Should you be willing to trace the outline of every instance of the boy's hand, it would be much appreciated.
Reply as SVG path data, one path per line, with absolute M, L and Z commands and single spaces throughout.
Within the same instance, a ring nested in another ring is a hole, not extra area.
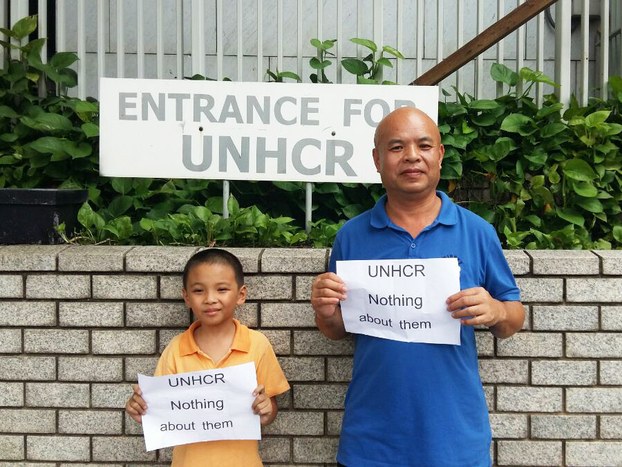
M 146 414 L 147 407 L 146 403 L 142 397 L 142 392 L 138 384 L 132 386 L 134 391 L 132 395 L 127 402 L 125 408 L 126 411 L 131 418 L 138 423 L 142 423 L 142 415 Z
M 276 404 L 273 398 L 269 398 L 265 393 L 265 387 L 260 384 L 253 392 L 255 399 L 252 406 L 254 413 L 259 415 L 261 425 L 267 425 L 271 423 L 276 416 Z

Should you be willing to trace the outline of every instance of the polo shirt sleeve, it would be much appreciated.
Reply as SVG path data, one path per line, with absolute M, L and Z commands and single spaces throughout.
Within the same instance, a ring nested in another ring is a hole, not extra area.
M 484 288 L 496 299 L 502 301 L 520 301 L 520 292 L 508 263 L 503 253 L 502 247 L 494 229 L 491 227 L 489 231 L 488 240 L 489 246 L 487 250 L 485 268 L 485 279 Z
M 259 333 L 263 350 L 257 364 L 256 372 L 258 384 L 264 384 L 266 395 L 270 398 L 290 390 L 290 386 L 279 363 L 272 347 L 266 336 Z

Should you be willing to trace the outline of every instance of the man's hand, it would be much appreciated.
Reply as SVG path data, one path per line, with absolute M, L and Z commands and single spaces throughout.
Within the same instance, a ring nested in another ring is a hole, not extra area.
M 524 320 L 524 308 L 520 302 L 504 302 L 494 299 L 487 290 L 481 287 L 476 287 L 463 290 L 447 298 L 447 309 L 452 313 L 452 317 L 461 320 L 462 324 L 471 326 L 478 325 L 487 326 L 496 337 L 502 338 L 509 337 L 522 328 Z
M 311 303 L 315 313 L 316 323 L 322 333 L 331 339 L 342 339 L 346 334 L 339 303 L 347 298 L 345 285 L 340 277 L 331 272 L 318 275 L 312 284 Z

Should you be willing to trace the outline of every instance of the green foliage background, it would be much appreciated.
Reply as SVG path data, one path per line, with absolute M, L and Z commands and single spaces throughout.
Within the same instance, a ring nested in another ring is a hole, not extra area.
M 7 61 L 0 72 L 0 187 L 85 187 L 90 197 L 78 214 L 83 231 L 67 241 L 91 243 L 224 245 L 235 246 L 329 246 L 342 223 L 371 207 L 382 193 L 381 185 L 323 183 L 314 185 L 313 224 L 309 233 L 304 230 L 305 183 L 286 182 L 230 182 L 229 218 L 222 217 L 222 182 L 202 180 L 110 179 L 98 176 L 98 101 L 68 97 L 65 89 L 76 85 L 76 75 L 70 67 L 78 57 L 71 53 L 57 53 L 44 65 L 40 57 L 43 39 L 25 42 L 36 27 L 36 17 L 27 17 L 3 33 L 17 40 L 19 45 L 1 42 L 9 57 L 12 50 L 19 56 Z M 441 186 L 454 200 L 484 217 L 495 226 L 505 248 L 561 249 L 622 248 L 622 160 L 620 156 L 622 78 L 610 79 L 611 96 L 608 100 L 592 99 L 586 107 L 575 102 L 565 108 L 550 94 L 539 107 L 529 93 L 534 84 L 541 82 L 554 85 L 548 77 L 526 68 L 517 73 L 502 65 L 493 65 L 490 78 L 507 86 L 506 94 L 492 100 L 476 99 L 455 89 L 453 94 L 444 91 L 444 101 L 439 103 L 439 125 L 446 150 Z M 351 41 L 370 51 L 364 59 L 345 58 L 340 65 L 362 84 L 393 84 L 383 79 L 383 68 L 392 66 L 392 60 L 403 58 L 399 51 L 387 46 L 380 49 L 372 41 L 356 38 Z M 325 71 L 332 63 L 334 41 L 311 40 L 318 54 L 309 62 L 314 71 L 309 78 L 314 83 L 330 83 Z M 268 80 L 301 80 L 294 72 L 267 70 Z

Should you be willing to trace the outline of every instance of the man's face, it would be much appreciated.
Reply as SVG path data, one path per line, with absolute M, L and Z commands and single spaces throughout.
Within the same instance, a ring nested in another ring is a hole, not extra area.
M 380 124 L 377 130 L 373 155 L 376 168 L 381 177 L 384 186 L 389 196 L 415 196 L 419 198 L 434 194 L 440 178 L 440 171 L 444 152 L 444 148 L 440 142 L 440 135 L 436 126 L 432 120 L 420 111 L 410 108 L 403 108 L 395 111 L 386 117 Z

